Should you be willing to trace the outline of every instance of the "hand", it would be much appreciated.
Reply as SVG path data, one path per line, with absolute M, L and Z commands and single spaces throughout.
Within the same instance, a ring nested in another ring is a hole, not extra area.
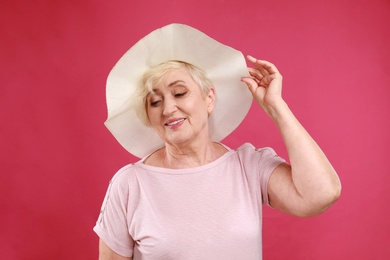
M 282 95 L 282 76 L 274 65 L 268 61 L 260 60 L 248 55 L 247 57 L 248 61 L 254 65 L 254 68 L 248 68 L 251 77 L 243 77 L 242 81 L 247 84 L 247 85 L 258 105 L 260 105 L 267 114 L 271 115 L 272 110 L 276 109 L 281 100 L 283 102 Z

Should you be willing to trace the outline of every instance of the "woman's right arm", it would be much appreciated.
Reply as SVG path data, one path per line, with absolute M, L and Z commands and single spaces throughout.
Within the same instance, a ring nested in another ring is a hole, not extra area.
M 101 238 L 99 241 L 99 260 L 132 260 L 132 257 L 124 257 L 116 253 L 107 246 Z

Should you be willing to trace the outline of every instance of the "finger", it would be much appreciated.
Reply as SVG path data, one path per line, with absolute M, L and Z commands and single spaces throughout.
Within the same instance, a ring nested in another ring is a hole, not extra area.
M 275 73 L 280 74 L 279 70 L 277 68 L 274 64 L 270 62 L 265 60 L 261 60 L 257 59 L 250 55 L 247 55 L 247 59 L 260 70 L 263 75 L 264 76 L 268 74 L 271 74 Z
M 256 80 L 250 77 L 244 77 L 240 80 L 243 82 L 247 85 L 248 89 L 253 93 L 256 89 L 257 87 L 258 89 L 258 83 L 255 81 Z
M 253 78 L 248 77 L 244 77 L 240 80 L 245 83 L 252 94 L 253 95 L 255 95 L 255 93 L 260 93 L 264 94 L 265 88 L 259 85 Z
M 258 69 L 250 68 L 248 68 L 249 74 L 253 77 L 258 78 L 256 79 L 261 80 L 264 76 Z
M 265 78 L 261 76 L 256 73 L 252 73 L 250 72 L 251 77 L 252 75 L 251 79 L 253 79 L 256 83 L 258 85 L 262 85 L 262 79 Z
M 269 74 L 270 74 L 270 73 L 267 68 L 264 67 L 264 62 L 261 60 L 259 60 L 250 55 L 247 55 L 248 62 L 249 60 L 256 68 L 257 69 L 260 71 L 263 76 L 265 76 Z
M 258 68 L 262 67 L 262 63 L 261 65 L 260 60 L 257 59 L 250 55 L 247 55 L 247 60 L 251 63 L 257 68 Z
M 247 55 L 247 60 L 249 61 L 253 64 L 255 64 L 257 60 L 257 59 L 250 55 Z
M 259 70 L 251 68 L 248 69 L 249 73 L 259 86 L 266 87 L 271 81 L 271 80 L 275 78 L 275 74 L 268 74 L 264 76 L 263 76 Z
M 270 74 L 275 74 L 273 73 L 280 74 L 278 70 L 274 64 L 265 60 L 258 60 L 257 59 L 256 64 L 258 64 L 263 68 Z
M 269 75 L 268 75 L 262 79 L 261 84 L 262 85 L 267 86 L 275 79 L 277 79 L 277 75 L 276 77 L 277 74 L 271 74 Z

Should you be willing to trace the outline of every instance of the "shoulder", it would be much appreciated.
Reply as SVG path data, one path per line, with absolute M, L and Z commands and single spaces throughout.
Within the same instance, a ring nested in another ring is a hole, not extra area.
M 139 188 L 139 173 L 143 170 L 137 163 L 133 163 L 124 166 L 121 168 L 114 174 L 109 183 L 109 193 L 116 194 L 120 197 L 125 197 L 132 193 L 136 192 Z
M 124 182 L 129 179 L 131 179 L 135 172 L 135 164 L 128 164 L 119 169 L 113 176 L 111 179 L 110 183 L 120 183 Z
M 239 156 L 248 157 L 256 157 L 260 159 L 262 158 L 277 157 L 279 157 L 278 156 L 274 150 L 273 148 L 269 147 L 258 148 L 254 146 L 250 143 L 245 143 L 238 148 L 236 150 Z
M 253 170 L 257 172 L 264 173 L 272 172 L 275 168 L 277 166 L 281 163 L 285 162 L 285 160 L 277 155 L 277 154 L 273 149 L 269 147 L 257 148 L 250 143 L 246 143 L 242 145 L 237 149 L 236 148 L 237 157 L 244 169 Z

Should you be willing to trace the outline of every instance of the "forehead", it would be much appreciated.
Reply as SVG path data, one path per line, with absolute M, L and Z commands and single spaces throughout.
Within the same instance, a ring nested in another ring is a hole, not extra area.
M 161 78 L 164 83 L 171 81 L 169 80 L 182 79 L 193 79 L 186 68 L 180 68 L 178 69 L 171 69 L 166 72 Z
M 189 87 L 197 86 L 192 77 L 186 68 L 182 68 L 178 69 L 172 69 L 168 71 L 157 80 L 153 86 L 153 90 L 161 88 L 168 88 L 176 86 L 183 86 L 191 88 Z

